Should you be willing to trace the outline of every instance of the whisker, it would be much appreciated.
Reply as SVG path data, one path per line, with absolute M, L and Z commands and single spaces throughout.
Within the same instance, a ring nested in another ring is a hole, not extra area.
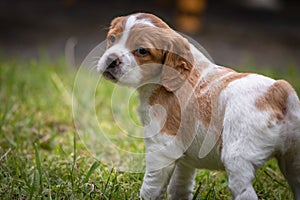
M 91 64 L 93 65 L 89 67 L 89 71 L 91 71 L 97 68 L 97 64 Z
M 88 70 L 91 72 L 92 72 L 98 67 L 96 65 L 92 67 Z
M 100 59 L 102 57 L 100 56 L 93 56 L 92 59 Z
M 98 58 L 94 57 L 96 58 L 92 58 L 90 62 L 91 63 L 93 64 L 98 63 L 100 58 L 96 57 Z
M 89 71 L 91 72 L 97 69 L 98 65 L 98 60 L 95 61 L 91 63 L 93 64 L 89 67 Z

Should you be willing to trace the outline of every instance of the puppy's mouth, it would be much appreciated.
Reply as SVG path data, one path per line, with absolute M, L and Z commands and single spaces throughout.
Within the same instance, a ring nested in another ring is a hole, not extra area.
M 117 78 L 108 70 L 106 70 L 103 72 L 103 76 L 107 79 L 114 82 L 117 82 Z

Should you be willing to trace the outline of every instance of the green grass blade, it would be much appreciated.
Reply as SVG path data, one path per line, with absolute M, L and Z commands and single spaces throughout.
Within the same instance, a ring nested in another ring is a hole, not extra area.
M 73 134 L 73 160 L 70 174 L 72 189 L 73 194 L 74 192 L 74 188 L 75 182 L 74 184 L 75 180 L 74 177 L 74 172 L 76 163 L 77 155 L 77 142 L 76 144 L 77 136 L 75 131 Z
M 196 200 L 198 195 L 200 194 L 201 183 L 200 183 L 197 188 L 195 192 L 192 200 Z
M 38 183 L 40 190 L 40 192 L 43 191 L 42 180 L 42 167 L 40 159 L 39 150 L 38 146 L 35 144 L 34 143 L 35 153 L 36 166 L 38 174 L 36 175 L 38 175 L 38 179 L 35 181 L 39 181 L 39 185 Z
M 90 177 L 95 170 L 100 166 L 99 161 L 98 163 L 97 161 L 93 163 L 84 179 L 83 179 L 82 183 L 87 183 Z

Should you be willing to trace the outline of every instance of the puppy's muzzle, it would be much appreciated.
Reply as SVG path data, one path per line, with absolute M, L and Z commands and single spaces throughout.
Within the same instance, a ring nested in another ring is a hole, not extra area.
M 107 67 L 104 72 L 103 75 L 108 79 L 113 80 L 111 81 L 115 81 L 117 80 L 116 75 L 118 74 L 120 70 L 120 66 L 121 62 L 119 58 L 117 58 L 119 57 L 113 54 L 112 54 L 108 56 L 106 62 Z

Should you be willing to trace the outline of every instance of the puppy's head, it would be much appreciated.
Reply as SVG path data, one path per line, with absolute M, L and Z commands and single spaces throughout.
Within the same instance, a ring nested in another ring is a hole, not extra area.
M 152 14 L 139 13 L 133 15 L 118 17 L 113 20 L 111 24 L 110 29 L 107 35 L 107 49 L 98 62 L 98 71 L 103 73 L 104 77 L 120 84 L 134 87 L 154 80 L 160 80 L 160 82 L 168 91 L 173 91 L 179 88 L 187 78 L 192 69 L 193 59 L 188 41 L 169 27 L 169 26 L 160 19 Z

